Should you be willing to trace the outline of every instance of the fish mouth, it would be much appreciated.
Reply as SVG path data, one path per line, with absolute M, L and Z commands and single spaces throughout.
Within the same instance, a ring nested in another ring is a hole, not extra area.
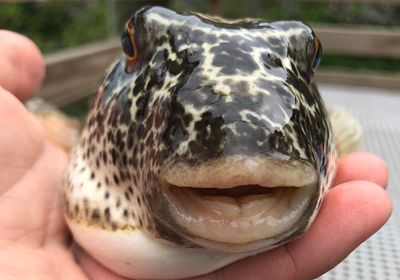
M 169 205 L 169 213 L 186 237 L 200 245 L 230 251 L 239 251 L 251 249 L 255 243 L 271 244 L 287 237 L 307 223 L 309 217 L 304 217 L 317 192 L 317 173 L 310 163 L 298 160 L 285 160 L 262 156 L 241 156 L 237 155 L 211 160 L 199 165 L 191 166 L 181 162 L 166 165 L 160 172 L 164 187 L 164 193 Z

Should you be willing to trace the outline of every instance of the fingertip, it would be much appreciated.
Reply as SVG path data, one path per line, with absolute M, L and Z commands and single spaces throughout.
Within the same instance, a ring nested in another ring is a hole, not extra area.
M 380 158 L 374 154 L 367 152 L 360 152 L 362 151 L 348 154 L 340 158 L 338 162 L 338 166 L 336 175 L 335 180 L 333 185 L 335 186 L 343 183 L 355 180 L 362 180 L 372 182 L 385 188 L 387 184 L 388 180 L 388 169 L 386 163 Z
M 42 127 L 38 121 L 14 95 L 2 87 L 0 85 L 0 121 L 0 127 L 3 133 L 1 135 L 0 139 L 5 139 L 6 134 L 10 136 L 9 143 L 17 144 L 11 140 L 19 140 L 18 133 L 23 133 L 29 136 L 31 143 L 37 143 L 41 146 L 43 146 L 43 138 L 44 136 Z M 15 132 L 16 134 L 11 133 Z
M 324 211 L 331 211 L 330 215 L 341 216 L 344 223 L 354 223 L 354 221 L 362 221 L 363 227 L 373 233 L 386 223 L 392 212 L 392 203 L 387 193 L 380 185 L 370 181 L 357 180 L 344 183 L 329 191 L 322 206 L 321 213 Z
M 315 278 L 332 268 L 342 260 L 363 242 L 376 232 L 386 223 L 390 216 L 392 211 L 392 205 L 389 197 L 382 187 L 372 182 L 366 181 L 354 181 L 342 184 L 330 190 L 325 198 L 320 211 L 316 219 L 307 233 L 300 239 L 288 244 L 287 246 L 296 262 L 296 267 L 302 267 L 304 272 L 311 278 Z M 325 256 L 321 259 L 321 254 Z
M 21 102 L 14 96 L 1 87 L 0 88 L 0 148 L 0 181 L 1 183 L 0 190 L 6 189 L 21 178 L 26 171 L 30 168 L 44 148 L 44 134 L 41 126 L 34 116 L 28 112 Z
M 1 56 L 0 65 L 0 85 L 13 94 L 20 100 L 25 101 L 34 95 L 41 85 L 45 75 L 45 64 L 41 53 L 37 46 L 28 38 L 26 36 L 10 31 L 4 30 L 0 30 L 0 52 Z

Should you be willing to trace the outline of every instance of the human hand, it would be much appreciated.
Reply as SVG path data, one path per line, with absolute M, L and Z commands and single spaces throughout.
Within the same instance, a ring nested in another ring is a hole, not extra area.
M 45 71 L 42 57 L 38 49 L 30 40 L 17 34 L 5 31 L 0 31 L 0 186 L 0 279 L 88 279 L 76 262 L 73 255 L 69 249 L 71 241 L 67 228 L 63 219 L 61 205 L 59 198 L 59 190 L 63 171 L 67 158 L 66 154 L 48 142 L 38 121 L 29 113 L 18 99 L 23 101 L 32 96 L 41 84 Z
M 71 248 L 72 240 L 63 218 L 59 194 L 63 170 L 67 159 L 66 155 L 47 141 L 39 124 L 31 114 L 27 112 L 18 99 L 23 101 L 32 96 L 39 87 L 44 76 L 43 62 L 39 51 L 29 40 L 14 33 L 0 31 L 0 87 L 0 142 L 0 279 L 125 279 L 109 271 L 83 251 L 78 251 L 75 257 Z M 334 266 L 385 223 L 391 212 L 391 203 L 383 188 L 387 182 L 387 170 L 385 164 L 375 156 L 367 153 L 354 153 L 339 159 L 339 167 L 333 189 L 328 192 L 318 216 L 311 228 L 302 238 L 268 252 L 239 261 L 208 275 L 197 277 L 196 279 L 311 279 L 322 274 Z

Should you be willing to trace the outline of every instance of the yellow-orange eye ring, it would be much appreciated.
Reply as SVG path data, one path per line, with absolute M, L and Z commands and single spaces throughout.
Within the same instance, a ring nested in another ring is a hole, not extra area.
M 137 55 L 137 51 L 135 42 L 134 37 L 135 34 L 133 26 L 131 22 L 132 21 L 128 21 L 125 26 L 123 33 L 121 36 L 121 44 L 124 52 L 126 56 L 129 61 L 133 61 L 136 59 Z

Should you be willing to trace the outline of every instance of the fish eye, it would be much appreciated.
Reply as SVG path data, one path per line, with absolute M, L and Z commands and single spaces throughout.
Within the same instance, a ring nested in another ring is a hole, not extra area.
M 134 29 L 130 21 L 128 21 L 121 36 L 121 44 L 124 52 L 128 60 L 128 61 L 132 61 L 136 59 L 136 48 L 134 40 Z
M 313 45 L 314 55 L 312 63 L 312 70 L 315 71 L 318 67 L 320 64 L 322 56 L 322 46 L 318 38 L 315 35 Z

